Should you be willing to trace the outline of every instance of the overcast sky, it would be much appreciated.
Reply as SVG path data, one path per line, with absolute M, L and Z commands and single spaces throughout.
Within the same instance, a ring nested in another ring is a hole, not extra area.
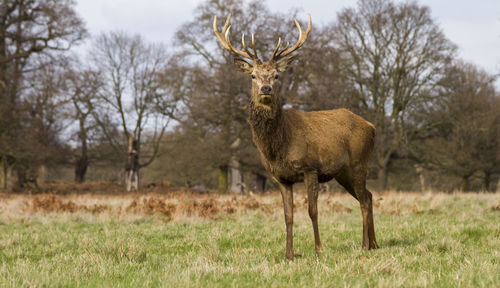
M 85 20 L 88 30 L 94 35 L 100 32 L 118 29 L 141 34 L 148 40 L 168 43 L 180 25 L 190 20 L 196 6 L 204 0 L 77 0 L 77 12 Z M 479 65 L 491 73 L 500 73 L 500 0 L 419 0 L 420 4 L 429 6 L 436 21 L 450 40 L 459 46 L 459 55 L 464 59 Z M 326 24 L 335 21 L 337 12 L 346 7 L 355 7 L 357 0 L 267 0 L 267 5 L 271 10 L 285 12 L 298 7 L 304 14 L 311 13 L 313 23 Z M 500 79 L 496 87 L 500 87 Z

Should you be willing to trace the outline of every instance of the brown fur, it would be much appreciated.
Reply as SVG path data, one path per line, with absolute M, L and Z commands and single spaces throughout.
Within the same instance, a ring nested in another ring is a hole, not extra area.
M 374 146 L 375 128 L 371 123 L 346 109 L 309 112 L 282 108 L 282 99 L 276 94 L 271 95 L 271 102 L 266 104 L 261 103 L 261 87 L 265 85 L 276 85 L 273 81 L 263 81 L 260 76 L 277 74 L 274 62 L 254 66 L 252 73 L 257 76 L 253 80 L 251 102 L 249 106 L 249 116 L 248 120 L 251 127 L 254 141 L 260 153 L 264 166 L 281 186 L 285 208 L 285 218 L 287 229 L 287 258 L 292 259 L 294 255 L 293 250 L 293 196 L 292 187 L 294 183 L 306 181 L 309 203 L 309 213 L 313 223 L 316 250 L 319 254 L 321 247 L 319 232 L 317 226 L 317 209 L 318 183 L 330 181 L 334 178 L 354 197 L 360 201 L 363 217 L 363 249 L 370 249 L 378 248 L 375 237 L 372 207 L 372 195 L 365 187 L 367 167 Z
M 360 117 L 345 109 L 310 112 L 305 112 L 293 109 L 282 110 L 277 104 L 277 112 L 261 111 L 255 105 L 251 105 L 249 121 L 252 129 L 254 142 L 261 153 L 263 162 L 267 170 L 272 173 L 278 182 L 293 183 L 304 181 L 304 174 L 308 171 L 318 171 L 319 182 L 328 182 L 336 176 L 344 169 L 348 169 L 352 166 L 359 165 L 366 166 L 373 148 L 375 129 L 373 125 Z M 275 118 L 267 118 L 269 114 L 276 114 Z
M 318 225 L 317 201 L 320 182 L 327 182 L 334 178 L 354 197 L 360 202 L 363 220 L 363 249 L 374 249 L 378 247 L 375 237 L 372 207 L 372 194 L 365 188 L 368 163 L 374 146 L 375 128 L 371 123 L 345 109 L 311 112 L 305 112 L 293 109 L 282 109 L 283 101 L 276 92 L 278 76 L 298 55 L 288 55 L 303 45 L 311 26 L 310 17 L 307 32 L 301 36 L 292 50 L 284 50 L 287 57 L 277 57 L 278 44 L 272 59 L 263 63 L 255 56 L 235 49 L 228 43 L 227 36 L 225 42 L 217 30 L 215 17 L 214 22 L 214 32 L 225 48 L 239 55 L 253 60 L 253 65 L 236 57 L 234 61 L 236 66 L 241 72 L 252 75 L 252 93 L 248 120 L 252 130 L 253 140 L 260 152 L 263 164 L 279 184 L 283 199 L 287 234 L 286 257 L 291 260 L 294 256 L 293 249 L 293 183 L 305 182 L 308 195 L 308 210 L 313 226 L 316 252 L 320 253 L 321 245 Z M 228 27 L 230 16 L 228 16 L 223 31 Z

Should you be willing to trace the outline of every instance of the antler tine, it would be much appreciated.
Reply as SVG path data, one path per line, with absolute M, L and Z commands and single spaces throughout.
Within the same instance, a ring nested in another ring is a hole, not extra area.
M 310 14 L 308 14 L 308 28 L 307 28 L 305 33 L 303 32 L 299 23 L 296 18 L 294 21 L 299 32 L 299 36 L 297 41 L 295 45 L 289 49 L 288 50 L 289 42 L 281 51 L 277 52 L 278 49 L 275 49 L 275 53 L 273 55 L 273 60 L 279 60 L 279 59 L 288 55 L 295 51 L 302 46 L 305 42 L 312 27 L 311 18 Z M 279 48 L 279 45 L 277 45 L 277 48 Z
M 217 38 L 221 44 L 225 49 L 230 50 L 230 49 L 225 40 L 223 36 L 226 32 L 229 26 L 229 22 L 231 17 L 231 13 L 230 15 L 229 13 L 225 23 L 221 33 L 220 34 L 217 28 L 217 16 L 214 16 L 213 26 L 213 30 Z
M 283 53 L 282 52 L 287 50 L 290 44 L 288 41 L 287 43 L 279 54 Z
M 273 54 L 273 58 L 275 58 L 280 47 L 281 43 L 281 37 L 279 37 L 278 42 L 274 50 Z
M 248 49 L 245 42 L 245 36 L 243 32 L 242 37 L 242 45 L 247 54 L 250 56 L 252 60 L 256 61 L 258 60 L 257 53 L 255 46 L 254 36 L 252 33 L 252 42 L 251 42 L 254 53 L 253 55 Z
M 230 31 L 231 27 L 230 24 L 225 34 L 225 41 L 229 48 L 229 50 L 245 58 L 252 60 L 254 60 L 254 58 L 249 53 L 245 52 L 244 52 L 233 47 L 229 39 Z
M 217 28 L 217 17 L 215 16 L 214 15 L 213 30 L 216 36 L 221 44 L 225 49 L 230 51 L 243 57 L 249 59 L 253 61 L 259 61 L 256 57 L 256 52 L 254 56 L 250 53 L 249 53 L 244 42 L 244 34 L 243 37 L 242 42 L 243 46 L 246 51 L 247 52 L 244 52 L 233 47 L 229 39 L 231 25 L 229 25 L 231 14 L 229 14 L 227 18 L 223 28 L 222 33 L 219 32 Z M 253 40 L 251 44 L 254 44 Z
M 252 43 L 251 41 L 252 49 L 253 49 L 255 58 L 258 59 L 258 58 L 255 42 L 254 35 L 252 32 Z

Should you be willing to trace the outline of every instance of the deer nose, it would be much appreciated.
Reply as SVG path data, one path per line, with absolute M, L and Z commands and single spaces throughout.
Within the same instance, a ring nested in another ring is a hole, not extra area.
M 263 86 L 261 89 L 262 94 L 266 94 L 264 95 L 270 94 L 270 93 L 272 89 L 272 87 L 270 86 Z

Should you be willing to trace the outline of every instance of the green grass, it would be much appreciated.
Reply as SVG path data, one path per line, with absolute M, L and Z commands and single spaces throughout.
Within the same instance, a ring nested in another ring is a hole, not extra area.
M 332 212 L 320 213 L 320 230 L 324 252 L 320 257 L 315 256 L 312 229 L 307 213 L 301 209 L 296 213 L 294 231 L 295 251 L 303 254 L 292 262 L 285 260 L 285 225 L 281 213 L 267 214 L 257 210 L 229 215 L 221 215 L 214 220 L 194 218 L 166 222 L 163 217 L 147 217 L 137 220 L 117 220 L 105 215 L 77 214 L 36 214 L 25 219 L 13 220 L 0 220 L 0 287 L 46 286 L 149 287 L 340 287 L 500 287 L 500 212 L 489 209 L 494 203 L 485 198 L 447 196 L 437 211 L 425 210 L 416 214 L 407 209 L 398 215 L 375 210 L 375 226 L 380 249 L 373 251 L 361 251 L 361 218 L 359 209 L 354 206 L 352 213 L 340 214 Z

